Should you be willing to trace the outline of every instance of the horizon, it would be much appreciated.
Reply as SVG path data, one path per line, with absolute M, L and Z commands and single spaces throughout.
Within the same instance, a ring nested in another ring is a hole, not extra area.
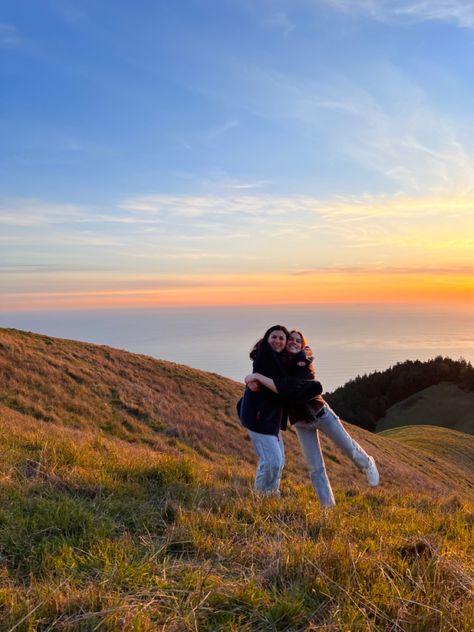
M 1 77 L 4 88 L 0 114 L 3 178 L 0 202 L 0 313 L 95 309 L 212 307 L 230 305 L 378 304 L 445 305 L 473 310 L 474 132 L 474 7 L 470 0 L 432 0 L 429 4 L 408 0 L 312 0 L 223 3 L 210 0 L 181 0 L 165 6 L 146 0 L 138 6 L 117 0 L 112 9 L 86 0 L 49 0 L 36 6 L 21 0 L 4 8 L 0 24 Z
M 472 335 L 472 318 L 466 310 L 444 305 L 434 309 L 426 305 L 357 305 L 345 306 L 333 305 L 242 306 L 175 308 L 169 307 L 134 309 L 56 310 L 5 314 L 0 314 L 0 327 L 12 328 L 59 338 L 108 346 L 185 365 L 231 378 L 240 382 L 250 369 L 249 350 L 271 324 L 280 323 L 303 331 L 316 356 L 317 373 L 326 390 L 331 391 L 357 376 L 387 369 L 395 364 L 409 360 L 425 361 L 440 356 L 474 363 L 474 339 Z

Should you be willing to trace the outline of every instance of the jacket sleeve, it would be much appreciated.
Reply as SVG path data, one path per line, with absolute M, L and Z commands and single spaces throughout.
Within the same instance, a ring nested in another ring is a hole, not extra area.
M 315 380 L 302 380 L 301 378 L 293 377 L 286 377 L 274 379 L 278 394 L 285 403 L 290 405 L 299 402 L 310 400 L 317 396 L 322 394 L 323 388 L 320 382 Z

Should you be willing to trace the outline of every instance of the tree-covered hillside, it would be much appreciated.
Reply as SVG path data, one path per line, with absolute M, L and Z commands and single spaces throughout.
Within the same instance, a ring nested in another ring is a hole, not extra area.
M 368 375 L 359 376 L 324 397 L 344 420 L 371 431 L 375 430 L 377 421 L 383 417 L 391 406 L 430 386 L 446 382 L 455 384 L 465 391 L 474 391 L 474 369 L 470 363 L 462 359 L 456 361 L 449 358 L 437 357 L 426 362 L 409 360 L 397 364 L 384 371 L 377 371 Z

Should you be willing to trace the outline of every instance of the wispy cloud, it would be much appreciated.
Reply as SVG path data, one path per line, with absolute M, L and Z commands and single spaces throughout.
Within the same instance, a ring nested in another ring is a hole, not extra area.
M 313 142 L 318 153 L 325 151 L 329 158 L 338 161 L 342 159 L 360 165 L 385 179 L 388 190 L 398 187 L 401 191 L 423 193 L 465 191 L 472 190 L 474 179 L 474 149 L 470 140 L 470 135 L 458 120 L 439 110 L 428 92 L 402 69 L 388 62 L 374 60 L 365 65 L 357 80 L 340 72 L 320 73 L 317 80 L 285 74 L 253 65 L 234 68 L 235 75 L 244 86 L 239 95 L 241 106 L 266 119 L 294 125 L 294 133 L 304 135 L 307 143 Z
M 462 196 L 424 196 L 414 197 L 399 195 L 392 196 L 367 194 L 362 196 L 343 197 L 339 196 L 331 199 L 318 198 L 307 196 L 244 195 L 240 196 L 172 196 L 154 195 L 127 199 L 119 204 L 119 208 L 135 213 L 137 217 L 152 215 L 168 215 L 172 216 L 202 218 L 210 216 L 249 217 L 286 217 L 301 218 L 301 222 L 306 222 L 310 216 L 319 217 L 333 221 L 360 220 L 372 218 L 395 217 L 403 219 L 437 217 L 469 217 L 474 209 L 474 194 Z
M 158 217 L 139 217 L 121 212 L 118 208 L 113 208 L 106 213 L 101 209 L 96 209 L 87 206 L 75 204 L 52 202 L 33 199 L 18 199 L 11 201 L 0 200 L 0 226 L 26 228 L 45 227 L 65 224 L 69 225 L 94 224 L 150 224 L 154 225 L 162 223 Z
M 474 6 L 471 0 L 327 0 L 325 1 L 337 9 L 345 12 L 366 14 L 380 21 L 447 21 L 464 28 L 474 28 Z
M 229 191 L 238 190 L 244 190 L 265 189 L 272 185 L 272 181 L 268 179 L 259 179 L 257 180 L 237 178 L 225 171 L 220 170 L 213 170 L 202 173 L 178 173 L 179 177 L 185 179 L 190 182 L 195 189 L 201 191 L 207 195 L 212 194 L 217 195 L 221 194 L 226 195 Z
M 208 131 L 207 136 L 208 140 L 214 140 L 239 126 L 239 122 L 234 119 L 225 122 L 212 128 Z
M 0 238 L 3 264 L 65 262 L 71 266 L 93 259 L 114 269 L 127 267 L 145 269 L 151 265 L 160 270 L 178 270 L 182 273 L 198 270 L 208 272 L 220 262 L 230 271 L 254 269 L 256 260 L 260 270 L 271 271 L 295 268 L 310 269 L 317 260 L 318 265 L 339 268 L 357 260 L 360 265 L 397 266 L 404 260 L 409 265 L 425 265 L 429 261 L 437 261 L 436 265 L 466 265 L 472 257 L 474 222 L 474 195 L 442 196 L 367 195 L 348 197 L 318 198 L 309 196 L 233 195 L 230 191 L 228 196 L 154 195 L 131 198 L 107 208 L 107 212 L 70 205 L 54 205 L 38 201 L 26 205 L 17 215 L 0 210 L 0 220 L 6 228 Z M 15 255 L 15 248 L 21 244 L 21 251 Z
M 402 190 L 420 192 L 447 192 L 472 190 L 474 179 L 474 157 L 471 151 L 462 143 L 460 131 L 454 121 L 447 119 L 433 111 L 425 100 L 415 97 L 416 90 L 410 90 L 404 81 L 407 98 L 410 93 L 414 96 L 413 106 L 407 111 L 402 105 L 400 113 L 389 112 L 384 105 L 368 95 L 362 102 L 366 104 L 352 117 L 357 123 L 357 132 L 348 136 L 343 149 L 350 156 L 366 166 L 398 184 Z
M 200 196 L 188 196 L 184 195 L 176 196 L 151 195 L 147 196 L 127 199 L 119 204 L 119 208 L 129 210 L 136 213 L 143 213 L 155 215 L 172 216 L 188 218 L 194 218 L 214 216 L 273 216 L 284 215 L 299 207 L 299 198 L 282 198 L 267 196 Z
M 467 266 L 463 265 L 457 266 L 445 266 L 447 267 L 417 265 L 409 266 L 390 266 L 373 264 L 371 265 L 360 265 L 325 267 L 316 267 L 291 271 L 290 274 L 296 276 L 307 276 L 325 274 L 352 274 L 377 275 L 381 274 L 394 275 L 449 275 L 472 276 L 472 266 Z
M 290 229 L 294 227 L 311 226 L 313 221 L 320 220 L 335 224 L 361 223 L 394 218 L 406 221 L 424 221 L 429 219 L 468 220 L 474 216 L 474 192 L 461 195 L 408 195 L 366 194 L 359 196 L 335 196 L 328 198 L 320 198 L 309 196 L 286 196 L 266 194 L 234 194 L 230 192 L 226 195 L 151 195 L 128 198 L 107 209 L 107 213 L 102 210 L 74 204 L 49 203 L 41 200 L 20 200 L 0 203 L 0 224 L 4 226 L 31 227 L 59 224 L 77 224 L 94 223 L 106 225 L 112 223 L 128 225 L 160 225 L 180 219 L 185 220 L 180 226 L 180 236 L 184 226 L 201 227 L 207 231 L 218 230 L 220 221 L 228 224 L 250 222 L 260 219 L 266 222 L 266 227 L 270 229 L 267 219 L 282 229 Z M 246 185 L 236 187 L 246 189 Z
M 235 180 L 230 180 L 227 182 L 222 184 L 230 189 L 243 189 L 247 190 L 252 189 L 257 189 L 265 187 L 271 184 L 271 180 L 260 180 L 253 182 L 246 182 Z
M 263 20 L 263 24 L 268 27 L 277 29 L 282 31 L 284 36 L 287 37 L 295 30 L 296 26 L 290 19 L 286 11 L 280 10 L 273 13 L 269 15 Z
M 78 205 L 70 204 L 66 204 L 50 203 L 39 200 L 16 200 L 12 202 L 4 201 L 0 203 L 0 225 L 7 226 L 30 227 L 77 221 L 83 220 L 88 212 L 85 208 Z
M 83 8 L 79 8 L 78 3 L 70 0 L 50 0 L 50 4 L 55 12 L 67 23 L 72 23 L 76 22 L 81 21 L 87 18 L 87 13 Z
M 0 48 L 8 49 L 13 50 L 25 50 L 29 47 L 28 43 L 25 38 L 21 36 L 16 27 L 12 24 L 0 23 Z
M 33 275 L 37 276 L 48 275 L 61 275 L 73 273 L 77 273 L 81 274 L 93 272 L 103 272 L 109 270 L 109 268 L 102 266 L 86 264 L 82 265 L 69 265 L 64 263 L 58 264 L 53 264 L 49 263 L 43 264 L 25 264 L 5 265 L 0 263 L 0 269 L 4 275 L 10 275 L 29 276 Z
M 335 199 L 319 203 L 318 210 L 321 215 L 332 221 L 360 221 L 378 218 L 396 218 L 402 220 L 426 220 L 430 218 L 470 219 L 474 210 L 474 194 L 462 196 L 423 196 L 413 197 L 401 195 L 390 196 L 386 195 L 371 195 L 367 194 L 360 197 L 339 197 Z

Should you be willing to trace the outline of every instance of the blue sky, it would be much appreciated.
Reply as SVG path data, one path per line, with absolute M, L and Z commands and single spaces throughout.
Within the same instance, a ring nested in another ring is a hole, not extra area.
M 223 283 L 222 274 L 238 279 L 238 290 L 266 288 L 271 274 L 272 302 L 282 275 L 347 274 L 370 274 L 467 275 L 472 270 L 474 197 L 474 4 L 469 0 L 211 0 L 112 2 L 60 0 L 2 2 L 0 17 L 1 140 L 0 241 L 1 289 L 7 309 L 49 305 L 49 297 L 75 293 L 78 305 L 87 292 L 124 292 L 124 300 L 135 292 L 159 292 L 164 288 L 212 287 Z

